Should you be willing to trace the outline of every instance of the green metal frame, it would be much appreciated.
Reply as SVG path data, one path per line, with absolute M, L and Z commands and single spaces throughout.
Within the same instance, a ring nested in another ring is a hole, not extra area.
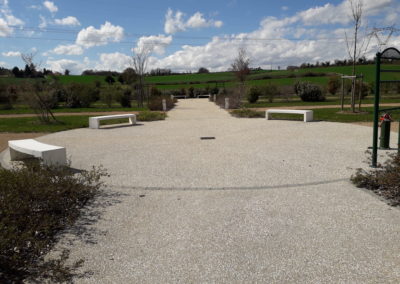
M 375 89 L 374 110 L 373 133 L 372 160 L 372 167 L 377 167 L 378 147 L 378 131 L 379 113 L 383 111 L 395 110 L 400 109 L 400 107 L 387 109 L 380 109 L 380 84 L 383 82 L 400 82 L 400 81 L 382 81 L 380 78 L 381 72 L 400 72 L 400 70 L 381 70 L 381 59 L 400 59 L 400 51 L 393 47 L 391 47 L 386 49 L 382 52 L 378 52 L 376 55 L 376 66 Z M 398 153 L 400 153 L 400 128 L 399 126 L 398 149 Z M 390 54 L 392 51 L 396 56 Z

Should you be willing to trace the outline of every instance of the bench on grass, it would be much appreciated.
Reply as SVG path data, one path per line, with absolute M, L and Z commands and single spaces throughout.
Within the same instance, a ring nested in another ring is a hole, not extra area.
M 119 114 L 117 115 L 108 115 L 104 116 L 90 117 L 89 120 L 89 128 L 96 129 L 100 128 L 100 121 L 103 120 L 107 120 L 118 119 L 127 118 L 129 119 L 129 123 L 133 125 L 136 124 L 136 115 L 134 114 Z
M 296 110 L 278 109 L 268 109 L 270 110 L 266 110 L 266 119 L 269 120 L 271 119 L 271 114 L 276 113 L 295 114 L 302 114 L 304 117 L 304 122 L 308 122 L 313 120 L 313 111 L 311 110 Z
M 63 166 L 67 165 L 66 153 L 66 149 L 63 147 L 51 145 L 39 142 L 33 139 L 23 139 L 21 140 L 12 140 L 8 141 L 9 148 L 11 161 L 17 161 L 25 159 L 34 157 L 42 159 L 45 165 L 56 165 Z

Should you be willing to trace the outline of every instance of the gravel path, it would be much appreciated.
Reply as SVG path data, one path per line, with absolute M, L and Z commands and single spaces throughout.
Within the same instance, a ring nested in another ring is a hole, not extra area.
M 179 101 L 178 107 L 170 112 L 168 120 L 141 124 L 137 126 L 96 130 L 80 129 L 57 133 L 37 138 L 41 141 L 66 146 L 74 168 L 88 168 L 94 164 L 103 164 L 112 175 L 107 181 L 111 197 L 99 199 L 94 209 L 102 213 L 96 223 L 82 224 L 80 238 L 66 235 L 58 246 L 71 248 L 71 259 L 86 259 L 82 271 L 92 271 L 88 278 L 76 278 L 76 283 L 367 283 L 397 283 L 400 275 L 400 210 L 389 206 L 372 194 L 356 188 L 349 182 L 349 178 L 366 158 L 364 152 L 371 143 L 371 128 L 339 123 L 290 121 L 234 118 L 205 99 Z M 203 136 L 214 136 L 216 140 L 199 140 Z

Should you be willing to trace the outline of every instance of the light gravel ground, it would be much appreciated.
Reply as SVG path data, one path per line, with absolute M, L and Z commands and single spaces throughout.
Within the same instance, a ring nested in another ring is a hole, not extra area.
M 98 200 L 101 216 L 97 222 L 85 226 L 94 238 L 65 236 L 58 246 L 71 248 L 72 259 L 86 259 L 82 271 L 92 271 L 88 277 L 76 279 L 76 283 L 397 283 L 400 278 L 400 210 L 391 207 L 373 195 L 355 187 L 348 181 L 356 168 L 364 166 L 365 150 L 370 146 L 372 130 L 366 127 L 339 123 L 289 121 L 234 118 L 206 100 L 182 100 L 166 121 L 146 123 L 131 127 L 99 129 L 81 129 L 57 133 L 37 138 L 41 141 L 66 147 L 74 168 L 88 168 L 94 164 L 103 164 L 112 175 L 107 181 L 113 202 L 100 208 L 106 199 Z M 200 140 L 200 136 L 215 136 L 216 140 Z

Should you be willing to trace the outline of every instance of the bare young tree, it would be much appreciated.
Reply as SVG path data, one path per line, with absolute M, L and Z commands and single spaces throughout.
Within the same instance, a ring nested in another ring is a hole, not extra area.
M 138 105 L 139 107 L 143 107 L 144 94 L 144 77 L 146 73 L 148 61 L 148 59 L 153 49 L 154 48 L 150 45 L 143 45 L 140 47 L 138 47 L 134 49 L 132 58 L 133 68 L 135 71 L 138 77 L 138 88 L 137 92 L 138 96 Z
M 37 70 L 38 67 L 39 69 L 40 63 L 36 63 L 35 64 L 34 59 L 36 55 L 36 52 L 31 52 L 33 53 L 21 53 L 21 58 L 25 64 L 26 65 L 25 69 L 29 69 L 29 70 L 31 74 L 29 74 L 30 76 L 35 77 Z
M 356 75 L 356 66 L 357 60 L 365 54 L 368 47 L 369 43 L 371 37 L 360 37 L 360 30 L 362 26 L 363 8 L 363 0 L 347 0 L 350 6 L 352 22 L 353 26 L 353 35 L 350 39 L 345 32 L 347 50 L 353 64 L 352 71 L 352 76 L 357 76 Z M 351 103 L 351 107 L 353 112 L 355 112 L 355 100 L 356 78 L 354 77 L 352 80 Z
M 239 99 L 241 100 L 243 96 L 244 90 L 245 81 L 247 76 L 250 72 L 249 63 L 250 65 L 250 60 L 245 49 L 246 48 L 240 47 L 242 48 L 239 48 L 237 57 L 235 58 L 233 63 L 231 65 L 232 71 L 234 72 L 240 83 Z

